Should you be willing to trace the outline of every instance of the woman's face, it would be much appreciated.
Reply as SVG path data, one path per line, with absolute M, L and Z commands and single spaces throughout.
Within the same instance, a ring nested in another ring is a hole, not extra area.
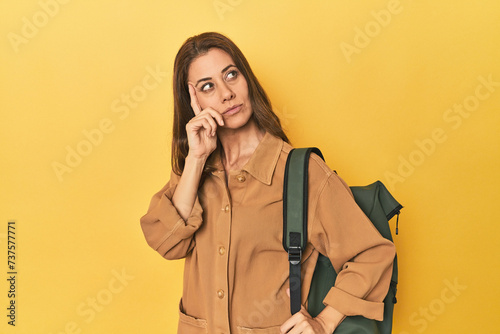
M 195 89 L 197 101 L 202 110 L 209 107 L 220 113 L 224 119 L 224 128 L 240 128 L 248 122 L 252 114 L 252 109 L 248 93 L 248 86 L 245 78 L 235 64 L 231 56 L 220 49 L 216 48 L 212 48 L 207 53 L 196 58 L 191 64 L 188 71 L 188 84 L 192 85 Z

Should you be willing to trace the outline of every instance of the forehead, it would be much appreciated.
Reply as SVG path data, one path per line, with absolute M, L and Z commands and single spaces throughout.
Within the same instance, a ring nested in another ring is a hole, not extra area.
M 222 70 L 229 65 L 234 63 L 232 57 L 224 51 L 218 48 L 214 48 L 209 50 L 206 54 L 200 56 L 193 61 L 189 67 L 188 74 L 188 81 L 193 82 L 198 80 L 202 78 L 211 77 L 218 75 L 220 75 Z

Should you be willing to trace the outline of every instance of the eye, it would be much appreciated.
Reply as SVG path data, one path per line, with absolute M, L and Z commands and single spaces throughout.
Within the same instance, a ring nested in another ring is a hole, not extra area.
M 238 74 L 238 71 L 236 70 L 235 70 L 228 72 L 226 75 L 226 80 L 232 80 L 236 78 L 237 78 Z
M 206 83 L 199 89 L 203 92 L 206 92 L 210 90 L 214 87 L 213 83 Z

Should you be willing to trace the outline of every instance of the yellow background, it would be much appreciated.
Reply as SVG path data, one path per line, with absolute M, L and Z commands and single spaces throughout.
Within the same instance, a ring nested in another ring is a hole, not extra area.
M 364 185 L 381 178 L 405 207 L 400 218 L 400 235 L 395 237 L 400 264 L 400 278 L 393 333 L 497 333 L 500 325 L 499 246 L 500 88 L 500 3 L 496 0 L 476 2 L 459 0 L 423 1 L 251 1 L 247 0 L 159 1 L 8 0 L 0 2 L 0 87 L 1 117 L 0 240 L 1 244 L 0 333 L 175 333 L 182 280 L 183 261 L 167 262 L 146 245 L 138 221 L 145 212 L 151 197 L 167 181 L 169 173 L 172 108 L 171 76 L 174 56 L 185 38 L 208 30 L 226 33 L 242 49 L 269 96 L 295 146 L 315 145 L 322 149 L 330 166 L 351 185 Z M 8 326 L 6 235 L 8 220 L 17 221 L 17 326 Z M 66 165 L 68 150 L 78 148 L 86 154 L 57 176 L 53 165 Z M 448 109 L 465 104 L 473 111 L 461 114 Z M 89 146 L 84 132 L 93 133 L 95 145 Z M 157 80 L 153 81 L 148 71 L 157 71 Z M 487 88 L 480 79 L 493 81 Z

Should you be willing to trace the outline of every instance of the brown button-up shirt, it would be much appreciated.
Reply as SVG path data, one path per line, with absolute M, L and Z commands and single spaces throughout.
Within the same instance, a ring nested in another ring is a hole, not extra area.
M 185 258 L 183 295 L 180 304 L 178 333 L 279 333 L 279 327 L 291 316 L 289 298 L 286 293 L 289 283 L 289 267 L 288 256 L 282 246 L 283 224 L 283 180 L 286 160 L 292 146 L 267 133 L 249 161 L 241 170 L 230 172 L 226 177 L 219 154 L 212 155 L 217 170 L 207 177 L 198 192 L 198 197 L 188 220 L 182 220 L 171 201 L 180 177 L 173 173 L 167 185 L 153 196 L 148 212 L 140 221 L 147 243 L 167 259 Z M 338 274 L 336 284 L 325 297 L 324 303 L 347 315 L 359 315 L 378 320 L 383 318 L 383 300 L 388 290 L 395 251 L 394 245 L 382 237 L 355 203 L 349 188 L 318 156 L 312 155 L 309 164 L 308 242 L 302 258 L 302 300 L 306 301 L 319 252 L 328 256 Z

